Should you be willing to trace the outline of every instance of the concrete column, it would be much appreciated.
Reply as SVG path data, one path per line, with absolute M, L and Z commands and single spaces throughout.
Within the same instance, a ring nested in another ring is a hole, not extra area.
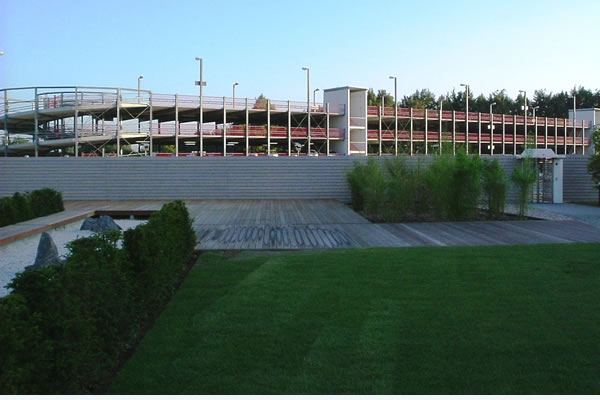
M 4 156 L 8 158 L 8 150 L 10 135 L 9 136 L 8 121 L 8 111 L 9 113 L 8 104 L 8 90 L 4 90 L 4 121 L 5 141 Z M 62 103 L 61 101 L 61 105 L 62 107 Z
M 38 92 L 38 88 L 36 87 L 34 91 L 35 100 L 34 119 L 34 151 L 35 157 L 38 157 L 39 147 L 39 107 Z
M 567 137 L 567 129 L 568 131 L 567 124 L 568 120 L 565 118 L 563 119 L 564 125 L 564 152 L 565 156 L 568 152 Z
M 379 105 L 378 109 L 379 113 L 378 124 L 378 147 L 379 145 L 378 155 L 380 155 L 381 157 L 382 151 L 382 121 L 383 107 Z
M 414 153 L 413 148 L 413 109 L 411 106 L 410 111 L 410 119 L 409 124 L 410 122 L 409 131 L 409 136 L 410 152 L 411 157 Z
M 467 156 L 469 153 L 469 124 L 468 126 L 469 119 L 469 115 L 468 106 L 465 115 L 465 149 Z M 467 102 L 468 100 L 468 93 L 467 95 Z
M 223 100 L 223 134 L 223 154 L 224 158 L 226 156 L 227 148 L 227 117 L 226 112 L 227 114 L 226 102 L 226 98 L 224 95 Z
M 537 117 L 536 115 L 534 122 L 534 145 L 537 150 L 538 147 L 538 126 Z
M 548 147 L 548 118 L 546 117 L 544 117 L 544 148 L 547 149 Z
M 311 145 L 311 112 L 310 99 L 310 95 L 308 95 L 308 99 L 307 104 L 308 105 L 307 110 L 308 111 L 307 118 L 307 141 L 308 139 L 307 146 L 307 155 L 310 155 Z
M 78 119 L 78 88 L 75 88 L 74 116 L 74 144 L 74 149 L 75 157 L 78 157 L 78 125 L 77 127 Z M 120 91 L 118 88 L 117 93 L 117 100 L 116 104 L 117 108 L 117 122 L 118 124 L 119 112 L 119 97 Z M 119 145 L 118 140 L 120 132 L 119 131 L 119 126 L 117 123 L 117 149 L 119 149 Z
M 482 133 L 481 122 L 481 112 L 479 112 L 478 115 L 478 154 L 480 155 L 482 154 L 482 150 L 481 145 L 482 145 L 481 140 Z
M 517 153 L 517 132 L 516 115 L 513 115 L 513 155 L 516 155 Z
M 270 100 L 267 100 L 267 155 L 271 154 L 270 148 L 271 144 L 271 132 L 270 111 Z M 310 140 L 309 142 L 309 151 L 310 149 Z
M 288 156 L 291 156 L 291 103 L 288 99 L 287 116 L 288 117 L 287 124 L 287 128 Z
M 489 114 L 490 130 L 490 155 L 494 155 L 495 146 L 494 143 L 494 135 L 495 127 L 494 120 L 494 116 L 493 112 Z
M 249 152 L 249 110 L 248 99 L 246 96 L 245 101 L 245 155 L 248 156 Z
M 438 141 L 439 149 L 439 154 L 442 155 L 442 145 L 443 139 L 442 141 L 443 131 L 443 111 L 442 106 L 440 106 L 439 113 L 439 134 Z
M 426 109 L 424 109 L 424 127 L 425 125 L 424 134 L 424 139 L 425 153 L 427 156 L 428 152 L 428 110 Z
M 555 117 L 554 120 L 554 126 L 555 130 L 554 135 L 554 150 L 557 155 L 558 153 L 558 146 L 557 142 L 558 134 L 558 118 Z
M 398 111 L 397 96 L 396 83 L 396 79 L 394 79 L 395 83 L 395 88 L 394 109 L 394 116 L 395 120 L 394 129 L 394 153 L 396 157 L 398 154 Z M 380 139 L 381 141 L 381 137 L 380 135 Z M 367 125 L 368 127 L 368 122 Z
M 505 141 L 506 130 L 505 121 L 505 114 L 502 114 L 502 155 L 504 155 L 506 154 Z
M 180 130 L 179 121 L 179 115 L 178 105 L 179 101 L 178 94 L 175 94 L 175 157 L 179 157 L 179 134 Z
M 452 112 L 452 139 L 453 155 L 457 154 L 456 153 L 456 112 L 454 109 Z
M 152 92 L 149 92 L 149 155 L 152 156 L 153 154 L 153 134 L 152 130 L 153 126 L 153 99 Z
M 574 112 L 573 127 L 573 154 L 577 154 L 576 139 L 576 131 L 576 115 Z
M 326 103 L 326 139 L 327 137 L 326 146 L 326 155 L 329 156 L 330 154 L 330 119 L 329 121 L 330 116 L 330 112 L 329 103 Z

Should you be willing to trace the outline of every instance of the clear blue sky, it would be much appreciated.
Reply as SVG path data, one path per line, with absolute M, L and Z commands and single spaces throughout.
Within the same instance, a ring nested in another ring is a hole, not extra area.
M 397 75 L 399 95 L 411 94 L 417 89 L 428 88 L 438 95 L 459 87 L 462 82 L 469 83 L 475 95 L 503 88 L 514 98 L 518 89 L 559 91 L 582 85 L 591 89 L 600 88 L 600 55 L 598 37 L 600 30 L 600 1 L 367 1 L 266 1 L 197 1 L 55 0 L 51 1 L 0 0 L 0 50 L 6 53 L 0 60 L 0 87 L 47 85 L 79 85 L 136 87 L 138 75 L 144 74 L 143 87 L 159 93 L 197 94 L 194 82 L 199 77 L 196 56 L 204 57 L 207 95 L 231 96 L 231 85 L 238 80 L 237 97 L 256 97 L 260 92 L 273 99 L 304 100 L 306 95 L 305 65 L 311 68 L 311 89 L 350 85 L 394 90 L 389 75 Z

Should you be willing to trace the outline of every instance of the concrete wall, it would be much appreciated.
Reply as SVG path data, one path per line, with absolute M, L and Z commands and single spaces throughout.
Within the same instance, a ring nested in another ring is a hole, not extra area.
M 367 157 L 339 157 L 247 157 L 205 158 L 192 157 L 170 158 L 41 158 L 0 158 L 0 197 L 12 195 L 15 191 L 29 191 L 44 187 L 52 187 L 62 192 L 66 200 L 165 199 L 337 199 L 348 204 L 351 199 L 350 190 L 346 180 L 346 173 L 356 161 L 366 162 Z M 564 164 L 565 178 L 564 201 L 597 200 L 597 192 L 586 169 L 587 157 L 568 157 Z M 435 158 L 430 156 L 424 157 L 403 157 L 409 167 L 426 166 Z M 496 156 L 509 176 L 518 162 L 513 156 Z M 510 202 L 516 197 L 512 188 L 507 196 Z M 386 157 L 376 157 L 383 166 Z
M 591 175 L 587 170 L 587 165 L 589 161 L 589 157 L 587 157 L 568 155 L 564 161 L 563 171 L 564 183 L 564 202 L 587 201 L 598 201 L 598 192 L 597 187 L 594 183 Z

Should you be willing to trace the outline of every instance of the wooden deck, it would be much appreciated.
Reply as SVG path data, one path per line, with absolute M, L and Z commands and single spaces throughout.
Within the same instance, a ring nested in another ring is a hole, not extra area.
M 373 224 L 340 202 L 332 200 L 196 200 L 186 201 L 198 239 L 197 250 L 291 249 L 369 247 L 445 246 L 521 244 L 554 243 L 600 242 L 600 229 L 580 221 L 528 221 Z M 159 209 L 166 201 L 67 201 L 63 212 L 14 225 L 0 229 L 0 245 L 4 244 L 90 216 L 98 212 L 126 215 L 151 212 Z

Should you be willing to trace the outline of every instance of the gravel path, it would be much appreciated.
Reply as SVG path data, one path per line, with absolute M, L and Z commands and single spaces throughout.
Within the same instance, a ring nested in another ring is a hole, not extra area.
M 41 233 L 8 244 L 0 247 L 0 297 L 7 295 L 10 291 L 4 287 L 15 277 L 16 273 L 23 271 L 25 267 L 34 263 L 41 234 Z M 66 244 L 78 238 L 85 237 L 92 235 L 93 231 L 83 231 L 79 230 L 84 220 L 81 220 L 49 231 L 56 245 L 60 257 L 65 257 L 67 254 Z M 124 219 L 115 221 L 124 231 L 145 222 L 144 220 L 132 220 Z

